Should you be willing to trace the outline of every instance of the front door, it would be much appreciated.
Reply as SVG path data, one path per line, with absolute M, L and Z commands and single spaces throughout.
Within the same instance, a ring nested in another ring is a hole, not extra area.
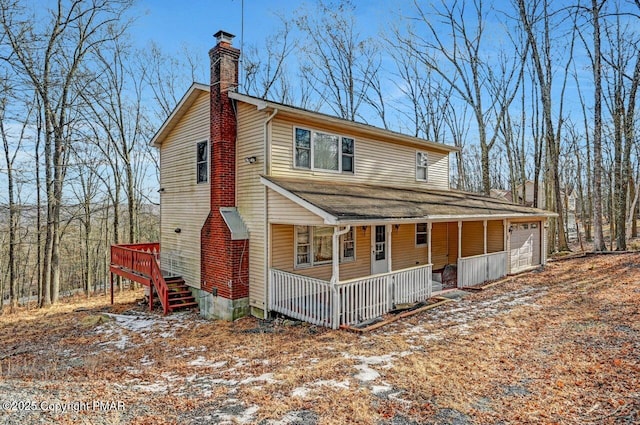
M 372 274 L 376 274 L 388 272 L 388 248 L 386 226 L 384 225 L 377 225 L 372 227 Z

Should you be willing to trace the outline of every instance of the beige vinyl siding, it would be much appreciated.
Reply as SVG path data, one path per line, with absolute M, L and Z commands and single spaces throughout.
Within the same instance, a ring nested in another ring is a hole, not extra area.
M 432 224 L 431 235 L 431 252 L 433 268 L 435 270 L 443 268 L 445 265 L 449 264 L 448 257 L 449 248 L 448 233 L 448 223 L 437 222 Z
M 281 270 L 328 281 L 332 278 L 332 265 L 328 264 L 317 266 L 302 268 L 295 268 L 295 244 L 294 237 L 295 233 L 293 225 L 275 224 L 271 224 L 271 241 L 272 245 L 271 254 L 272 267 Z M 370 249 L 371 239 L 370 227 L 367 227 L 364 232 L 361 227 L 357 225 L 354 229 L 356 241 L 356 262 L 345 262 L 340 265 L 340 281 L 371 275 L 371 258 Z
M 200 288 L 200 231 L 210 211 L 210 183 L 196 184 L 196 143 L 209 140 L 209 93 L 202 93 L 163 141 L 160 150 L 160 187 L 165 190 L 161 193 L 161 220 L 160 235 L 162 268 L 169 269 L 169 258 L 173 268 L 173 272 L 182 276 L 188 285 L 196 288 Z M 177 228 L 181 229 L 180 233 L 174 232 Z
M 395 143 L 390 140 L 375 140 L 346 132 L 338 128 L 327 128 L 317 123 L 293 122 L 277 117 L 273 120 L 272 164 L 271 175 L 276 176 L 311 178 L 318 180 L 367 183 L 386 185 L 394 185 L 442 190 L 449 190 L 449 158 L 448 153 L 428 148 L 412 146 Z M 341 173 L 321 171 L 314 171 L 294 168 L 293 160 L 294 152 L 293 133 L 295 126 L 355 138 L 355 150 L 354 161 L 355 173 Z M 416 151 L 428 152 L 428 182 L 415 181 Z
M 269 209 L 268 213 L 270 222 L 275 223 L 284 223 L 302 225 L 321 225 L 325 224 L 323 219 L 276 192 L 270 189 L 269 188 L 268 193 Z
M 487 222 L 487 249 L 488 253 L 499 252 L 504 250 L 504 226 L 502 220 L 492 220 Z
M 416 246 L 415 241 L 415 224 L 403 224 L 397 229 L 392 225 L 391 242 L 392 266 L 393 270 L 398 270 L 424 264 L 428 264 L 428 249 L 427 245 L 421 246 Z
M 462 257 L 467 257 L 484 254 L 484 228 L 483 221 L 466 221 L 462 223 Z
M 265 236 L 265 187 L 260 182 L 260 175 L 265 172 L 264 125 L 266 114 L 257 110 L 254 106 L 238 102 L 237 107 L 238 126 L 236 158 L 236 203 L 240 214 L 249 232 L 249 297 L 250 305 L 264 310 L 266 308 L 265 301 Z M 256 156 L 257 162 L 250 165 L 244 158 Z

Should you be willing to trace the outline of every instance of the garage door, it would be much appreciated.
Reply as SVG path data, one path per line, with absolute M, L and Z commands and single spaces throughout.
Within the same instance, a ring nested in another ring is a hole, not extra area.
M 511 223 L 510 250 L 511 273 L 518 272 L 532 266 L 540 264 L 540 222 L 533 222 L 531 223 Z

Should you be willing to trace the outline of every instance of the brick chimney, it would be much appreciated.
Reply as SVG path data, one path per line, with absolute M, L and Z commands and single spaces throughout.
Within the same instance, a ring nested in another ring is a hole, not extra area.
M 220 207 L 236 207 L 236 146 L 237 124 L 233 102 L 227 94 L 231 91 L 235 91 L 238 85 L 238 63 L 241 51 L 232 46 L 233 35 L 224 31 L 218 31 L 215 35 L 218 44 L 209 52 L 211 65 L 210 108 L 210 159 L 211 210 L 201 232 L 201 271 L 202 289 L 212 294 L 213 300 L 211 315 L 216 318 L 231 320 L 246 314 L 248 302 L 248 240 L 231 240 L 231 233 L 220 212 Z

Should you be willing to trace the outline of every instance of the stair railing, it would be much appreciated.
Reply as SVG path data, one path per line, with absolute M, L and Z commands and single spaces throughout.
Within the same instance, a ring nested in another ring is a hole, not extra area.
M 164 315 L 168 314 L 170 309 L 169 304 L 169 300 L 168 295 L 169 291 L 168 286 L 165 280 L 160 267 L 159 263 L 154 255 L 153 255 L 151 268 L 150 273 L 151 280 L 155 289 L 160 299 L 163 309 Z M 153 303 L 153 288 L 150 288 L 150 308 Z

